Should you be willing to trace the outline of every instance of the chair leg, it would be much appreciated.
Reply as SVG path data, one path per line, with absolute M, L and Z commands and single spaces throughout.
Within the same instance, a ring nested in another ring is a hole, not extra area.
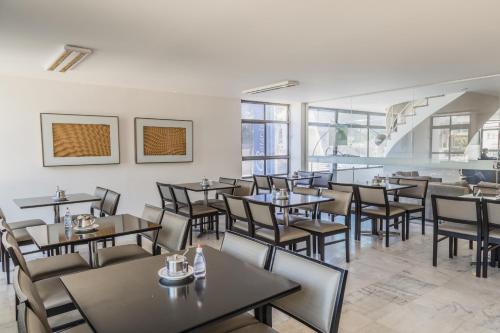
M 472 251 L 473 247 L 473 241 L 470 240 L 469 243 L 469 249 L 471 249 Z
M 454 250 L 454 256 L 457 256 L 458 252 L 458 239 L 456 238 L 454 238 L 454 246 L 453 244 Z
M 451 237 L 447 238 L 449 239 L 449 258 L 452 259 L 453 257 L 453 238 Z
M 385 243 L 386 247 L 389 247 L 389 235 L 390 237 L 389 228 L 389 218 L 387 218 L 385 219 L 386 229 L 385 234 L 386 238 Z M 382 227 L 382 222 L 381 225 Z
M 433 234 L 433 266 L 436 267 L 437 265 L 437 253 L 438 239 L 437 230 L 434 229 Z
M 405 241 L 406 239 L 406 221 L 408 217 L 406 214 L 402 216 L 402 221 L 401 225 L 402 225 L 401 233 L 401 237 L 402 241 Z
M 346 262 L 349 263 L 350 261 L 350 239 L 349 230 L 347 230 L 345 236 L 345 244 L 346 258 Z
M 10 276 L 10 257 L 8 254 L 5 258 L 5 269 L 7 281 L 7 284 L 9 284 L 11 283 Z
M 139 234 L 137 234 L 136 237 L 136 242 L 138 246 L 142 246 L 142 236 Z
M 483 250 L 482 248 L 483 254 L 482 267 L 483 271 L 482 274 L 483 278 L 487 278 L 488 264 L 488 245 L 489 245 L 487 240 L 485 240 L 483 244 Z
M 316 236 L 313 235 L 312 238 L 313 239 L 312 246 L 313 253 L 317 253 L 317 243 Z
M 190 232 L 189 239 L 189 245 L 192 246 L 193 233 L 193 229 L 194 227 L 192 224 L 190 227 L 189 234 Z
M 325 241 L 324 236 L 320 235 L 322 236 L 318 236 L 318 249 L 320 256 L 321 261 L 324 261 L 325 259 Z
M 311 242 L 309 237 L 306 241 L 306 254 L 307 256 L 311 256 Z
M 113 248 L 116 244 L 115 239 L 115 237 L 112 237 L 111 241 L 112 243 Z
M 219 240 L 219 215 L 216 215 L 215 218 L 215 225 L 216 239 Z
M 425 235 L 425 211 L 422 211 L 421 215 L 422 214 L 421 222 L 422 224 L 422 235 Z
M 476 256 L 476 277 L 481 277 L 481 246 L 479 245 L 481 241 L 482 240 L 478 237 L 477 241 Z

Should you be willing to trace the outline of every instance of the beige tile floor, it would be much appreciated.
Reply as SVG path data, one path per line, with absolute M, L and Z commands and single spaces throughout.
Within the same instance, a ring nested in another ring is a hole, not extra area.
M 391 236 L 391 247 L 384 248 L 383 240 L 375 236 L 363 236 L 360 242 L 352 242 L 350 264 L 345 263 L 342 243 L 327 247 L 326 262 L 349 269 L 348 279 L 339 332 L 382 332 L 387 333 L 400 332 L 404 333 L 417 332 L 500 332 L 500 274 L 498 269 L 490 267 L 488 279 L 476 279 L 474 268 L 471 264 L 473 253 L 468 247 L 468 242 L 459 242 L 458 258 L 448 259 L 446 242 L 440 244 L 437 268 L 432 267 L 431 258 L 432 254 L 431 229 L 427 228 L 427 236 L 420 235 L 420 228 L 417 223 L 411 227 L 410 240 L 403 242 L 396 236 Z M 17 332 L 13 304 L 14 296 L 12 286 L 6 284 L 3 273 L 0 279 L 0 332 Z M 280 332 L 298 333 L 312 331 L 299 323 L 274 310 L 273 315 L 273 326 Z M 215 247 L 219 244 L 213 235 L 204 235 L 199 242 Z M 131 242 L 132 238 L 119 240 L 121 242 Z

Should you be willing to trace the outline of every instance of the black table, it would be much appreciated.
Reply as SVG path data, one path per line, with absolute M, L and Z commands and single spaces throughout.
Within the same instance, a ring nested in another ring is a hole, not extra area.
M 204 253 L 207 264 L 207 279 L 199 279 L 179 287 L 167 287 L 159 283 L 157 271 L 165 265 L 166 255 L 155 256 L 61 277 L 62 281 L 75 304 L 94 331 L 100 333 L 114 333 L 187 332 L 234 316 L 256 308 L 270 309 L 266 305 L 275 300 L 300 290 L 300 285 L 284 278 L 243 262 L 229 255 L 205 246 Z M 186 255 L 191 265 L 194 258 L 194 247 Z
M 13 199 L 14 203 L 21 209 L 35 208 L 53 206 L 54 212 L 54 223 L 60 223 L 60 205 L 64 205 L 80 203 L 100 201 L 102 199 L 97 196 L 84 193 L 78 193 L 74 194 L 66 194 L 66 200 L 55 200 L 50 196 Z
M 320 178 L 322 176 L 316 175 L 312 175 L 308 176 L 302 175 L 295 175 L 291 174 L 293 175 L 288 175 L 283 178 L 286 178 L 288 182 L 289 180 L 291 187 L 290 187 L 292 190 L 296 181 L 304 180 L 308 180 L 316 178 Z
M 302 206 L 312 204 L 316 204 L 324 202 L 334 201 L 336 199 L 333 198 L 321 196 L 306 195 L 289 192 L 286 200 L 273 199 L 271 194 L 267 193 L 243 197 L 249 201 L 264 203 L 267 203 L 279 208 L 283 208 L 283 221 L 285 226 L 288 226 L 289 216 L 288 208 L 290 208 Z
M 208 186 L 203 186 L 202 187 L 201 182 L 185 183 L 179 184 L 175 184 L 175 186 L 184 188 L 188 190 L 188 191 L 199 192 L 203 192 L 204 196 L 204 202 L 207 207 L 208 205 L 208 191 L 220 190 L 225 189 L 230 189 L 239 187 L 238 185 L 234 185 L 222 183 L 215 181 L 209 181 L 209 182 Z
M 42 250 L 57 249 L 62 246 L 69 245 L 73 245 L 90 242 L 92 251 L 92 261 L 93 267 L 97 267 L 98 260 L 97 255 L 97 241 L 115 236 L 120 236 L 137 233 L 157 230 L 161 229 L 161 225 L 127 214 L 119 215 L 98 218 L 94 221 L 99 225 L 98 229 L 92 232 L 82 233 L 76 232 L 72 229 L 66 230 L 63 223 L 36 226 L 25 228 L 33 240 L 35 245 Z

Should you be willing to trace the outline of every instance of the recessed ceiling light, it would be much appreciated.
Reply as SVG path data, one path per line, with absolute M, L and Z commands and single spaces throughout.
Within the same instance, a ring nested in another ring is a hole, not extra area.
M 89 55 L 93 52 L 92 49 L 76 46 L 69 45 L 65 45 L 62 51 L 58 56 L 55 61 L 50 64 L 46 69 L 48 71 L 52 71 L 65 72 L 73 68 L 80 63 Z
M 272 84 L 268 85 L 254 88 L 242 91 L 243 94 L 255 94 L 262 93 L 270 91 L 275 90 L 291 87 L 299 85 L 299 81 L 288 80 L 286 81 L 279 82 Z

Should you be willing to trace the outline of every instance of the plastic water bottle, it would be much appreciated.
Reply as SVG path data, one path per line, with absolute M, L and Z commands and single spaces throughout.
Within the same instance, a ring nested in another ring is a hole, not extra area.
M 277 191 L 275 185 L 272 185 L 271 195 L 271 199 L 274 200 L 276 199 L 277 195 Z
M 64 225 L 65 229 L 69 229 L 72 228 L 72 217 L 69 208 L 66 208 L 66 212 L 64 216 Z
M 198 244 L 196 249 L 196 253 L 194 261 L 194 274 L 195 278 L 204 278 L 206 275 L 206 262 L 203 253 L 202 247 Z

